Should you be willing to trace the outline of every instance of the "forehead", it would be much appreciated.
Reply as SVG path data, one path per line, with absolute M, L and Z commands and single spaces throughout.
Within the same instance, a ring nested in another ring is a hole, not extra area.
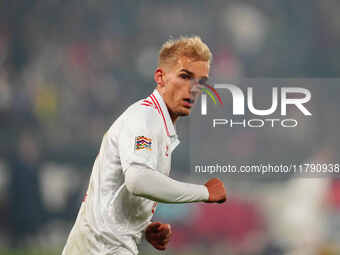
M 182 70 L 186 70 L 194 74 L 195 77 L 208 77 L 209 71 L 209 65 L 208 61 L 194 61 L 191 59 L 187 57 L 180 57 L 178 60 L 177 64 L 174 68 L 176 72 L 181 72 Z

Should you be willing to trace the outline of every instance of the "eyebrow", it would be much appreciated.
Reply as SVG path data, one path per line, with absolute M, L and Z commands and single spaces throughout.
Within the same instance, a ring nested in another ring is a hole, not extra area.
M 181 69 L 180 72 L 185 72 L 189 75 L 193 77 L 196 75 L 192 72 L 186 69 Z M 208 77 L 207 76 L 203 76 L 199 79 L 203 79 L 208 80 Z

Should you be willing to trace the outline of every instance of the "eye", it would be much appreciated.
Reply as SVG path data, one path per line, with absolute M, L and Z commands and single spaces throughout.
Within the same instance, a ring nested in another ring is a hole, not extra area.
M 190 78 L 192 77 L 187 74 L 182 73 L 182 74 L 179 75 L 182 79 L 187 80 L 192 79 Z
M 199 81 L 199 84 L 204 85 L 206 85 L 208 81 L 208 80 L 205 76 L 203 79 L 202 77 Z

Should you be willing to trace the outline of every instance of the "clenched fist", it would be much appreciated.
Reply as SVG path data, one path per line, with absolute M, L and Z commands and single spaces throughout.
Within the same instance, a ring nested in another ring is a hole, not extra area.
M 212 202 L 222 203 L 226 201 L 226 193 L 223 182 L 217 178 L 212 178 L 214 179 L 211 179 L 207 182 L 204 184 L 207 188 L 209 193 L 209 200 L 206 202 L 214 203 Z
M 161 250 L 165 250 L 167 247 L 169 241 L 172 234 L 170 225 L 168 224 L 162 224 L 159 222 L 153 222 L 146 228 L 145 233 L 146 240 L 152 244 L 156 249 Z

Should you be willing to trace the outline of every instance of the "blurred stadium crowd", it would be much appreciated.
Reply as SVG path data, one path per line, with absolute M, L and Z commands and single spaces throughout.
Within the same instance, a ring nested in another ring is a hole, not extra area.
M 214 80 L 219 81 L 241 77 L 284 77 L 334 78 L 340 75 L 340 29 L 339 2 L 335 0 L 323 1 L 312 0 L 262 1 L 127 1 L 27 0 L 23 1 L 1 1 L 0 7 L 0 249 L 36 247 L 55 247 L 59 253 L 77 213 L 102 136 L 117 116 L 131 103 L 151 93 L 154 87 L 152 78 L 160 45 L 171 36 L 198 34 L 209 44 L 214 56 L 211 73 Z M 174 235 L 169 254 L 340 254 L 336 244 L 340 242 L 340 181 L 336 179 L 301 179 L 266 181 L 226 180 L 226 188 L 233 190 L 229 202 L 222 206 L 200 204 L 190 205 L 161 205 L 154 217 L 173 224 Z M 315 123 L 319 141 L 308 142 L 317 148 L 305 153 L 302 161 L 312 158 L 324 161 L 339 159 L 339 136 L 329 136 L 338 132 L 339 88 L 331 88 L 323 94 L 330 99 L 323 107 L 323 114 L 331 114 L 336 119 L 326 127 Z M 178 132 L 183 143 L 174 156 L 174 178 L 195 182 L 195 177 L 188 169 L 186 140 L 188 119 L 178 124 Z M 142 250 L 146 254 L 157 254 L 144 242 Z M 233 143 L 253 138 L 246 136 L 230 138 Z M 254 145 L 249 152 L 255 158 L 258 149 Z

